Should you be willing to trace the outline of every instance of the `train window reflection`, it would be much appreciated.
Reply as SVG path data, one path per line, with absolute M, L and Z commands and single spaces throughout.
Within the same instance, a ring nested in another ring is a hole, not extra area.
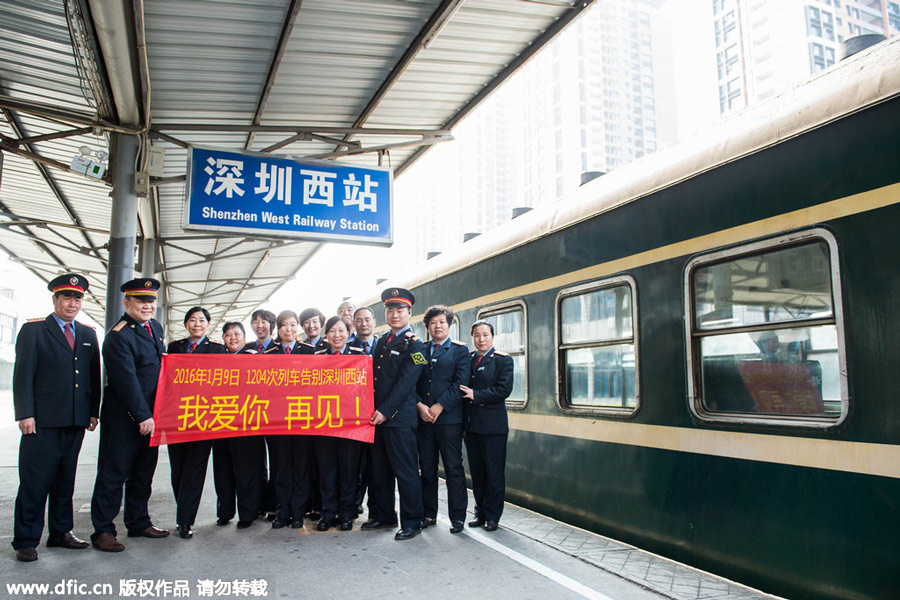
M 560 368 L 561 396 L 565 408 L 633 413 L 638 404 L 636 369 L 637 356 L 633 327 L 634 320 L 633 281 L 625 277 L 562 291 L 559 301 Z
M 494 328 L 494 347 L 498 350 L 508 353 L 513 359 L 514 367 L 514 381 L 512 393 L 507 399 L 506 404 L 511 407 L 523 407 L 527 399 L 527 367 L 525 350 L 526 344 L 525 310 L 523 305 L 517 304 L 496 308 L 478 313 L 478 318 L 490 322 Z
M 690 327 L 692 375 L 690 379 L 693 412 L 709 420 L 760 420 L 768 422 L 828 426 L 838 423 L 847 415 L 848 399 L 844 356 L 839 282 L 835 244 L 830 232 L 814 230 L 694 259 L 688 266 L 690 285 L 687 291 L 694 312 L 688 321 Z

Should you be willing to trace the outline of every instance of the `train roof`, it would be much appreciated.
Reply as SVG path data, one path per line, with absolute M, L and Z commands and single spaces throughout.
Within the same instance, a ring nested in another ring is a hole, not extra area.
M 752 106 L 714 125 L 703 133 L 642 158 L 581 186 L 574 195 L 551 205 L 535 209 L 483 235 L 468 241 L 460 248 L 433 258 L 416 276 L 383 284 L 414 288 L 600 214 L 620 207 L 724 165 L 766 149 L 900 95 L 900 36 L 885 41 L 844 60 L 802 84 L 780 95 Z M 377 299 L 367 299 L 361 305 L 375 303 Z

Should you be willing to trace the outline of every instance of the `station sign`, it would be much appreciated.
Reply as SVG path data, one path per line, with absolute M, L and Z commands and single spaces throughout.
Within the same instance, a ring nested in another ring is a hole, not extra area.
M 385 245 L 392 245 L 392 173 L 389 168 L 353 166 L 329 161 L 300 160 L 267 154 L 221 150 L 192 146 L 188 153 L 184 229 L 256 234 Z

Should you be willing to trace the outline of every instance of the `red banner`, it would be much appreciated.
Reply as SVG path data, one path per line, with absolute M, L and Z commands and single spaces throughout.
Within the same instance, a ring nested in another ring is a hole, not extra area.
M 806 365 L 799 363 L 745 361 L 739 364 L 739 371 L 747 389 L 755 401 L 756 412 L 770 414 L 825 415 L 825 409 L 820 392 Z
M 368 422 L 374 410 L 371 357 L 355 355 L 255 355 L 169 354 L 163 356 L 154 409 L 155 431 L 149 443 L 153 446 L 190 441 L 253 435 L 325 435 L 372 443 L 375 429 Z

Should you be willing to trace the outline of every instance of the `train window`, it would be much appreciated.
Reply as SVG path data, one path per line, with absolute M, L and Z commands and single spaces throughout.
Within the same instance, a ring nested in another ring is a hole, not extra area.
M 512 304 L 492 308 L 478 313 L 478 318 L 490 322 L 494 328 L 494 345 L 496 349 L 507 353 L 512 357 L 514 364 L 514 382 L 512 392 L 506 402 L 507 406 L 520 408 L 525 406 L 527 397 L 526 331 L 525 308 L 523 303 L 516 302 Z
M 691 307 L 691 314 L 686 321 L 689 342 L 691 410 L 701 419 L 720 421 L 759 422 L 825 427 L 840 423 L 849 411 L 836 243 L 829 231 L 816 229 L 699 257 L 689 263 L 686 272 L 686 305 Z
M 633 414 L 638 407 L 637 356 L 634 326 L 636 322 L 633 279 L 626 276 L 563 290 L 558 297 L 560 387 L 563 408 L 576 412 L 582 411 Z

